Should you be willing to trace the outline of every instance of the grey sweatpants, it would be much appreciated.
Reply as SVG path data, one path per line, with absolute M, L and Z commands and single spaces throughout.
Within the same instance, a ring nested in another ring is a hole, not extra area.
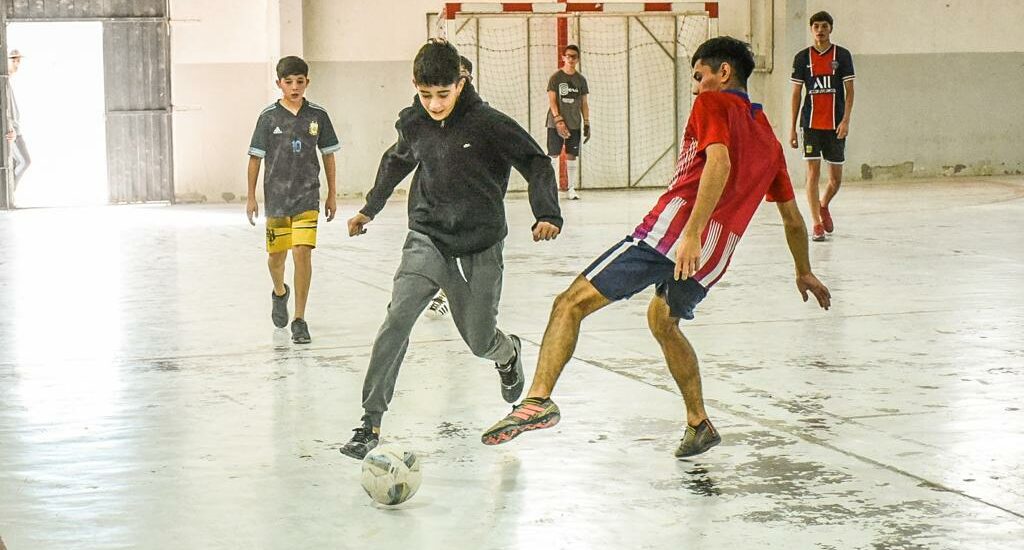
M 457 259 L 445 258 L 426 234 L 410 231 L 404 244 L 401 263 L 394 277 L 391 301 L 388 306 L 386 318 L 375 339 L 362 393 L 364 411 L 363 422 L 380 427 L 382 417 L 392 399 L 398 374 L 407 349 L 412 328 L 439 288 L 444 290 L 448 298 L 452 317 L 463 339 L 475 355 L 505 365 L 513 359 L 515 351 L 510 338 L 496 328 L 497 316 L 503 277 L 503 241 L 479 253 Z
M 19 134 L 11 145 L 11 151 L 13 170 L 14 189 L 17 190 L 18 183 L 31 163 L 31 159 L 24 138 Z

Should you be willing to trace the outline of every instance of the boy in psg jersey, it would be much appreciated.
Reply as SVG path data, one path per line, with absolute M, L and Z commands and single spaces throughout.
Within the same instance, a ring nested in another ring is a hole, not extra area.
M 684 457 L 703 453 L 722 440 L 705 412 L 696 354 L 679 327 L 679 319 L 693 320 L 695 307 L 724 274 L 738 242 L 763 198 L 777 203 L 796 270 L 796 286 L 806 302 L 810 291 L 824 310 L 830 307 L 830 293 L 812 272 L 809 261 L 806 228 L 796 204 L 780 144 L 759 104 L 751 104 L 745 91 L 747 79 L 754 67 L 753 54 L 745 43 L 730 37 L 717 37 L 703 43 L 692 57 L 696 99 L 685 131 L 676 171 L 666 192 L 631 234 L 598 257 L 555 301 L 541 347 L 536 372 L 527 398 L 481 436 L 484 444 L 501 444 L 528 430 L 551 427 L 559 422 L 560 410 L 550 398 L 555 384 L 575 348 L 582 319 L 614 301 L 628 298 L 654 284 L 657 291 L 647 311 L 648 326 L 661 347 L 669 368 L 685 400 L 687 426 L 675 456 Z
M 812 46 L 797 53 L 793 61 L 790 138 L 790 147 L 797 148 L 797 119 L 799 114 L 804 144 L 804 158 L 807 162 L 807 197 L 813 222 L 812 240 L 825 241 L 825 233 L 833 233 L 834 226 L 829 207 L 841 184 L 843 164 L 845 160 L 845 143 L 849 130 L 854 100 L 854 68 L 850 51 L 830 42 L 834 19 L 825 11 L 815 13 L 809 20 L 814 42 Z M 820 167 L 823 158 L 829 165 L 828 184 L 823 194 L 819 194 Z M 807 89 L 801 110 L 801 88 Z
M 332 221 L 336 213 L 336 166 L 334 153 L 341 148 L 329 116 L 325 109 L 305 99 L 304 94 L 309 83 L 307 62 L 298 57 L 290 56 L 280 59 L 276 67 L 277 85 L 282 90 L 282 98 L 265 109 L 260 115 L 250 143 L 247 175 L 248 191 L 246 211 L 249 222 L 254 225 L 258 210 L 256 190 L 261 163 L 265 160 L 264 187 L 268 265 L 274 288 L 272 292 L 272 321 L 279 329 L 287 326 L 289 321 L 288 302 L 292 290 L 284 283 L 285 265 L 290 249 L 294 265 L 295 309 L 291 325 L 292 341 L 297 344 L 308 344 L 312 340 L 304 317 L 312 273 L 311 253 L 316 244 L 320 194 L 318 148 L 322 157 L 328 189 L 324 207 L 327 222 Z

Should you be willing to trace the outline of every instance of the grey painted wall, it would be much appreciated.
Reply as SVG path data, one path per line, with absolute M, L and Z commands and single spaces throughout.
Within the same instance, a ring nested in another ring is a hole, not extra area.
M 343 148 L 337 153 L 339 194 L 356 195 L 364 193 L 372 186 L 381 155 L 398 138 L 394 127 L 399 111 L 412 103 L 415 92 L 411 82 L 411 61 L 355 62 L 310 62 L 311 85 L 306 95 L 309 99 L 327 108 Z
M 847 172 L 850 176 L 870 178 L 901 176 L 1019 174 L 1024 167 L 1024 93 L 1024 53 L 945 53 L 941 54 L 854 55 L 857 77 L 853 123 L 847 147 Z

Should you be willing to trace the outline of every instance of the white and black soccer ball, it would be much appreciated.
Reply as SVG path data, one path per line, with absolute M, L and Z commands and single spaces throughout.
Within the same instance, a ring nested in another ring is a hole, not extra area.
M 364 458 L 362 467 L 361 484 L 368 495 L 375 501 L 384 505 L 396 505 L 406 501 L 416 493 L 420 486 L 422 478 L 418 457 L 412 452 L 393 445 L 381 445 L 371 450 Z

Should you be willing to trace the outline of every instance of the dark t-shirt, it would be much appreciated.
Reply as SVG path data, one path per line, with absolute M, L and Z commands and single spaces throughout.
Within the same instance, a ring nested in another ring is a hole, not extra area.
M 804 85 L 806 92 L 801 113 L 801 127 L 826 130 L 834 130 L 842 120 L 845 108 L 845 82 L 855 78 L 852 56 L 848 50 L 834 44 L 823 52 L 819 52 L 812 46 L 797 53 L 794 59 L 791 82 Z
M 571 75 L 567 74 L 561 70 L 557 70 L 551 77 L 548 84 L 547 91 L 556 93 L 559 104 L 559 113 L 564 119 L 567 126 L 570 130 L 577 130 L 582 128 L 582 96 L 589 94 L 588 84 L 585 78 L 578 72 Z M 555 127 L 553 115 L 549 108 L 546 125 L 549 129 Z
M 264 196 L 266 217 L 286 217 L 312 210 L 319 210 L 319 180 L 320 164 L 317 155 L 317 147 L 324 156 L 340 150 L 340 144 L 328 114 L 324 108 L 304 100 L 300 109 L 295 116 L 277 101 L 260 114 L 250 145 L 249 155 L 265 159 L 264 182 Z

